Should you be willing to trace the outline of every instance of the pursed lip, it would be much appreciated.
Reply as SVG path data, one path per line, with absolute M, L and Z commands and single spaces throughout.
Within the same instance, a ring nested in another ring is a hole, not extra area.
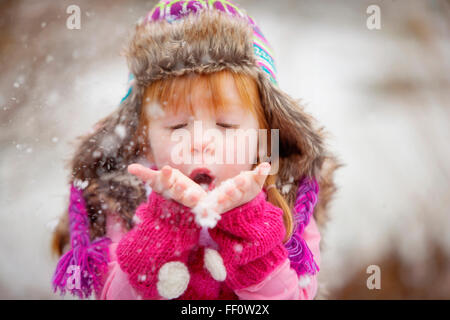
M 211 179 L 210 183 L 208 185 L 208 190 L 210 190 L 214 189 L 215 185 L 214 183 L 215 179 L 215 177 L 208 168 L 196 168 L 190 173 L 189 178 L 194 181 L 197 176 L 201 174 L 209 176 Z

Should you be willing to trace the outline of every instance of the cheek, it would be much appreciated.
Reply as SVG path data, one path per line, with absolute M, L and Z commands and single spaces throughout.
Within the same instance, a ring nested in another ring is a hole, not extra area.
M 170 156 L 173 142 L 171 140 L 170 135 L 165 130 L 156 128 L 157 129 L 149 129 L 149 139 L 151 152 L 155 163 L 158 167 L 160 167 L 170 162 Z
M 247 170 L 242 167 L 249 168 L 256 163 L 258 146 L 258 129 L 250 128 L 243 129 L 245 133 L 239 134 L 239 131 L 237 131 L 236 135 L 223 135 L 224 139 L 223 152 L 224 163 L 228 165 L 234 165 L 238 166 L 242 170 Z
M 185 161 L 181 161 L 179 160 L 182 156 L 185 149 L 179 146 L 187 145 L 184 143 L 180 143 L 180 139 L 176 136 L 172 137 L 172 133 L 164 129 L 151 129 L 149 132 L 149 136 L 152 158 L 153 156 L 154 163 L 158 168 L 162 168 L 165 165 L 169 165 L 173 168 L 175 168 L 186 174 L 190 164 L 189 160 Z

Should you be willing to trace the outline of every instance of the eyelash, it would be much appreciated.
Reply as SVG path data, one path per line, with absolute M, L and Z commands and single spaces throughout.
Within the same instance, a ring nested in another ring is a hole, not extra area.
M 239 125 L 228 124 L 220 123 L 216 123 L 216 125 L 218 125 L 224 128 L 234 128 L 234 129 L 239 127 Z
M 224 128 L 237 128 L 240 126 L 238 125 L 229 124 L 221 123 L 217 123 L 215 124 Z M 170 127 L 169 128 L 169 129 L 174 130 L 182 128 L 186 126 L 187 125 L 185 122 L 184 124 L 180 124 Z
M 170 127 L 168 128 L 174 130 L 185 127 L 187 124 L 181 124 L 177 125 Z

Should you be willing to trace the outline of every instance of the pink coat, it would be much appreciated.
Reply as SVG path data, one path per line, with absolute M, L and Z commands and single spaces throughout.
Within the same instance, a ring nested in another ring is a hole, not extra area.
M 282 211 L 265 200 L 265 194 L 262 190 L 259 196 L 249 203 L 222 215 L 217 227 L 209 232 L 214 241 L 218 243 L 222 250 L 220 253 L 224 258 L 229 280 L 226 287 L 229 292 L 223 292 L 218 299 L 265 300 L 296 300 L 313 299 L 317 291 L 317 274 L 313 276 L 302 276 L 300 280 L 296 273 L 290 266 L 290 261 L 283 253 L 284 248 L 281 242 L 275 246 L 280 253 L 275 255 L 269 263 L 274 266 L 265 272 L 259 274 L 259 267 L 255 269 L 248 269 L 245 265 L 241 267 L 234 267 L 232 263 L 233 259 L 227 259 L 228 254 L 225 246 L 235 246 L 237 245 L 224 235 L 231 232 L 236 237 L 240 231 L 233 219 L 238 215 L 242 216 L 242 209 L 252 219 L 263 219 L 268 217 L 272 218 L 276 216 L 281 226 L 282 222 Z M 116 215 L 107 217 L 107 236 L 111 239 L 109 271 L 106 276 L 105 283 L 99 298 L 108 300 L 135 299 L 142 299 L 143 295 L 129 270 L 121 268 L 116 250 L 120 242 L 125 243 L 138 243 L 135 230 L 126 234 Z M 303 237 L 314 257 L 315 262 L 320 266 L 320 255 L 319 246 L 321 237 L 315 221 L 312 216 L 303 233 Z M 149 201 L 139 207 L 136 214 L 139 218 L 152 216 L 148 208 L 161 207 L 154 202 L 149 206 L 150 201 L 165 201 L 155 193 L 149 195 Z M 256 218 L 246 212 L 256 212 L 249 209 L 256 208 L 262 203 L 268 216 L 260 215 Z M 207 299 L 203 296 L 195 296 L 195 288 L 189 289 L 183 299 Z M 203 288 L 206 281 L 211 281 L 207 287 L 214 287 L 213 278 L 206 279 L 203 277 L 191 278 L 190 285 L 201 278 Z M 124 251 L 126 256 L 122 253 L 122 265 L 128 265 L 128 258 L 128 249 Z M 252 255 L 256 258 L 255 253 L 260 252 L 263 248 L 253 252 L 242 250 L 245 257 Z M 159 299 L 163 298 L 154 294 L 144 296 L 144 298 Z M 247 274 L 255 274 L 254 270 L 259 277 L 252 279 L 245 276 Z M 196 246 L 199 255 L 203 253 L 204 246 Z M 269 234 L 263 230 L 259 230 L 258 235 Z M 280 235 L 284 234 L 284 229 L 276 230 Z M 262 239 L 261 243 L 267 244 L 266 239 Z M 252 220 L 256 226 L 259 220 Z M 262 226 L 269 225 L 265 221 Z M 243 274 L 238 274 L 240 269 Z M 155 212 L 158 216 L 161 212 Z M 271 225 L 277 224 L 271 221 Z

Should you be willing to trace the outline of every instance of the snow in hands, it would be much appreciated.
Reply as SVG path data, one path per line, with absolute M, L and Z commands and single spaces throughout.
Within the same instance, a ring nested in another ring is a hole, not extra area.
M 214 228 L 221 217 L 221 213 L 230 208 L 224 207 L 221 198 L 222 194 L 230 194 L 242 194 L 231 201 L 237 201 L 238 204 L 252 199 L 260 190 L 270 170 L 270 163 L 261 163 L 258 167 L 251 171 L 245 171 L 236 177 L 230 178 L 224 181 L 216 188 L 209 192 L 202 198 L 198 202 L 192 209 L 192 211 L 195 215 L 195 222 L 202 227 Z
M 207 194 L 204 198 L 200 199 L 196 206 L 191 210 L 195 215 L 195 220 L 197 224 L 203 227 L 214 228 L 221 217 L 219 210 L 218 212 L 219 205 L 218 203 L 219 195 L 223 193 L 230 187 L 236 187 L 233 177 L 226 180 L 216 188 L 209 192 Z
M 140 164 L 133 164 L 128 167 L 129 172 L 137 176 L 150 185 L 152 189 L 166 198 L 175 200 L 186 206 L 192 208 L 192 212 L 195 216 L 195 221 L 200 227 L 214 228 L 221 217 L 222 213 L 253 199 L 261 190 L 264 181 L 270 170 L 270 164 L 266 162 L 261 164 L 253 170 L 249 171 L 242 171 L 238 176 L 225 180 L 215 189 L 215 181 L 216 177 L 206 168 L 198 168 L 192 171 L 188 177 L 176 169 L 169 166 L 165 166 L 160 170 L 153 170 L 145 167 Z

